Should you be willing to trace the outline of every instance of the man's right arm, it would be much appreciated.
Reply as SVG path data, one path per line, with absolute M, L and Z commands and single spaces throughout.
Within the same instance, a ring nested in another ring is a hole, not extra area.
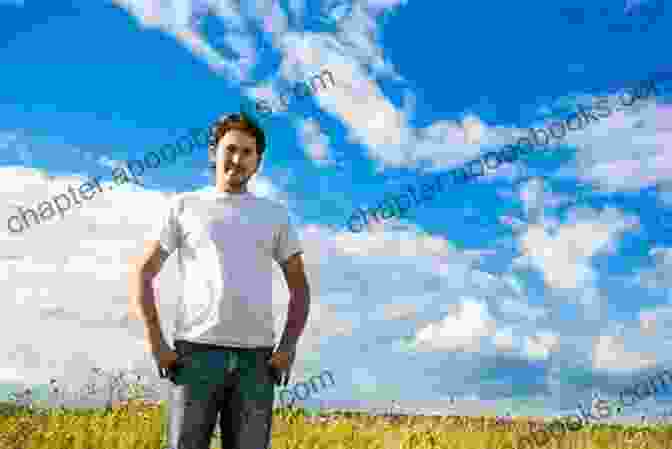
M 132 260 L 130 274 L 129 317 L 142 320 L 145 326 L 145 339 L 147 344 L 146 348 L 158 361 L 160 353 L 172 350 L 166 342 L 162 333 L 154 294 L 153 281 L 160 271 L 165 261 L 169 257 L 169 253 L 162 248 L 159 240 L 153 240 L 146 243 L 144 254 L 138 259 Z

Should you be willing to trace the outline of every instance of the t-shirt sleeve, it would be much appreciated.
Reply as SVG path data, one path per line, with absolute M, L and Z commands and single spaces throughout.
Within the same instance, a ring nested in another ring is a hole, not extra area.
M 172 254 L 179 245 L 180 229 L 177 217 L 178 213 L 178 207 L 179 203 L 177 199 L 173 199 L 159 221 L 155 225 L 151 233 L 150 240 L 158 240 L 162 248 L 170 254 Z
M 288 213 L 285 213 L 285 218 L 279 228 L 279 232 L 276 235 L 273 257 L 276 262 L 281 263 L 285 262 L 288 258 L 295 254 L 302 252 L 301 244 L 296 230 L 291 221 Z

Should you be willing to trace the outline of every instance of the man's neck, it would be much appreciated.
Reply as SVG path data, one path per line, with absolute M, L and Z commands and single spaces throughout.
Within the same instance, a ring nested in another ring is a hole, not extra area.
M 238 188 L 227 185 L 217 185 L 215 189 L 216 192 L 218 193 L 241 194 L 248 193 L 246 184 Z

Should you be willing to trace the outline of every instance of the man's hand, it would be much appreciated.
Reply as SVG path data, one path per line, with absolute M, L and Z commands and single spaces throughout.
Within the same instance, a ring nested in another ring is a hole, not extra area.
M 280 384 L 284 386 L 288 385 L 291 374 L 291 368 L 294 362 L 295 358 L 295 351 L 275 351 L 271 357 L 268 363 L 269 365 L 277 370 L 281 373 Z M 282 379 L 284 374 L 284 380 Z
M 178 358 L 178 354 L 172 350 L 162 350 L 155 354 L 154 355 L 156 361 L 160 369 L 169 369 L 173 368 L 176 364 Z

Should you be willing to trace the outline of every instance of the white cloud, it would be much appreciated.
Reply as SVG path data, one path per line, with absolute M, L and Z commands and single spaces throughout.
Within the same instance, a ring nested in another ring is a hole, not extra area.
M 548 331 L 541 331 L 532 336 L 526 338 L 525 347 L 525 351 L 528 357 L 532 359 L 548 359 L 551 352 L 557 348 L 559 341 L 558 335 Z
M 627 351 L 622 337 L 618 336 L 605 335 L 597 336 L 593 349 L 593 369 L 600 370 L 619 371 L 624 372 L 635 371 L 646 368 L 655 366 L 656 362 L 656 358 L 654 354 L 641 352 Z
M 320 127 L 319 122 L 313 119 L 300 122 L 298 131 L 301 144 L 308 158 L 312 160 L 319 166 L 335 165 L 335 161 L 329 157 L 329 138 L 327 134 L 323 133 Z
M 0 370 L 0 381 L 4 383 L 8 383 L 21 382 L 22 378 L 15 368 L 9 367 L 2 367 Z
M 486 304 L 467 299 L 460 303 L 460 309 L 456 314 L 446 316 L 441 322 L 429 324 L 417 332 L 414 343 L 420 351 L 426 348 L 446 350 L 452 350 L 463 349 L 469 351 L 476 352 L 480 350 L 480 337 L 493 335 L 496 327 L 495 323 L 488 313 Z
M 466 117 L 463 121 L 462 126 L 464 130 L 465 142 L 469 144 L 479 144 L 484 133 L 484 125 L 476 116 L 471 115 Z
M 412 318 L 417 314 L 417 305 L 413 304 L 405 303 L 407 304 L 384 304 L 380 312 L 383 318 L 387 320 L 396 320 Z
M 613 250 L 614 242 L 622 232 L 635 228 L 635 224 L 629 219 L 624 217 L 615 209 L 608 208 L 599 214 L 595 211 L 582 209 L 573 214 L 568 221 L 558 226 L 553 235 L 549 234 L 541 225 L 531 225 L 520 236 L 521 249 L 526 256 L 530 264 L 540 270 L 551 287 L 558 288 L 576 288 L 587 283 L 592 283 L 596 276 L 589 259 L 601 250 Z
M 497 350 L 505 352 L 512 351 L 516 346 L 515 342 L 512 328 L 506 328 L 502 329 L 498 329 L 493 337 L 493 342 Z

